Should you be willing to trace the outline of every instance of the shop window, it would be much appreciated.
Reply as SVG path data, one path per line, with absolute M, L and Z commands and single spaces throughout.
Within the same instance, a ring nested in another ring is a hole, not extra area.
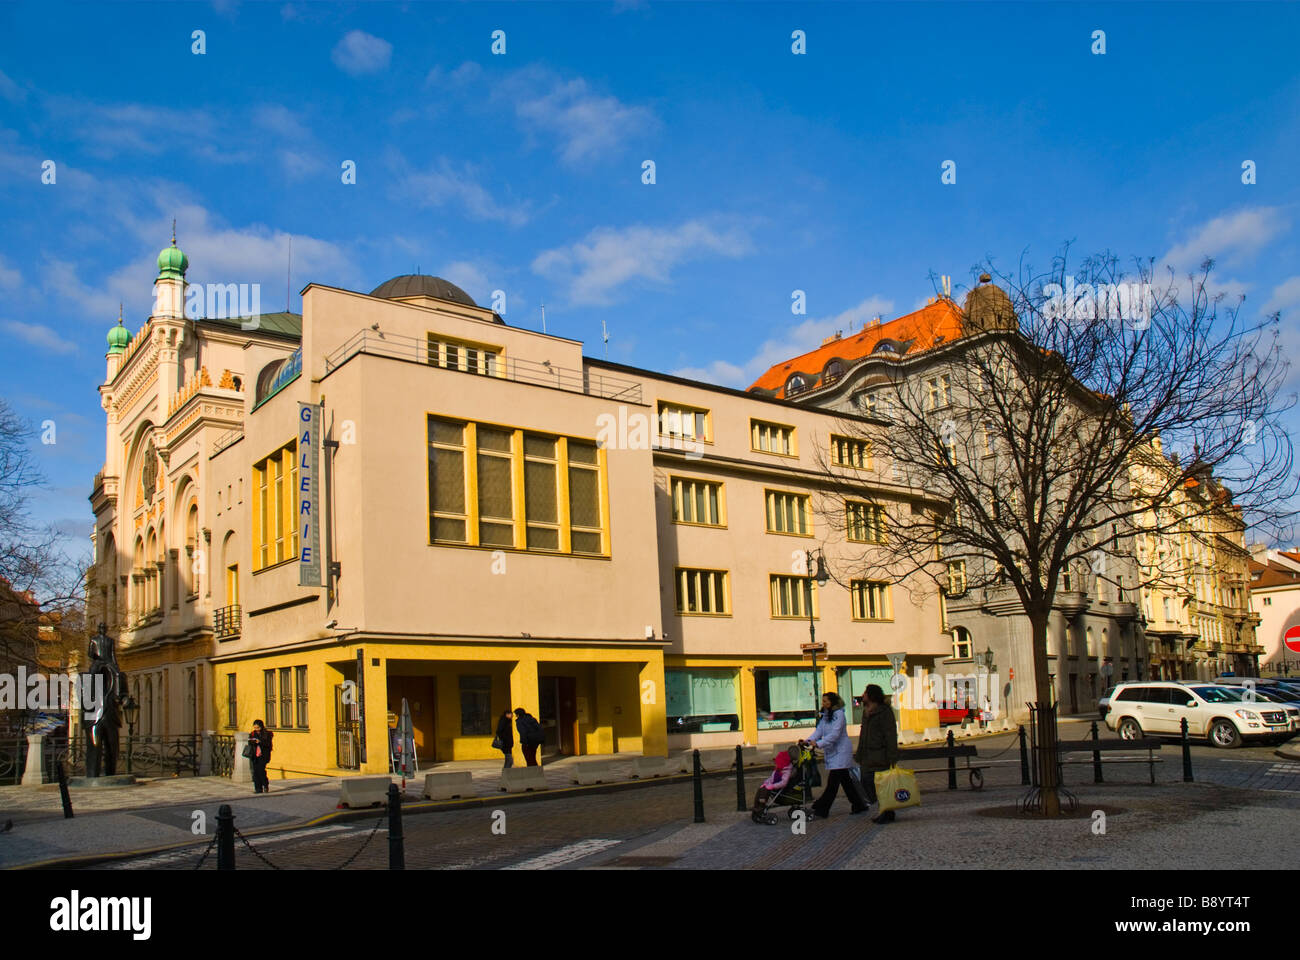
M 814 672 L 810 670 L 783 669 L 755 670 L 755 684 L 758 730 L 814 726 L 819 708 L 814 689 Z
M 665 671 L 665 683 L 667 691 L 667 721 L 669 733 L 720 732 L 740 729 L 740 723 L 736 674 L 735 670 L 699 669 L 670 669 Z
M 461 736 L 491 736 L 494 731 L 491 703 L 491 676 L 459 676 L 459 683 L 461 714 Z

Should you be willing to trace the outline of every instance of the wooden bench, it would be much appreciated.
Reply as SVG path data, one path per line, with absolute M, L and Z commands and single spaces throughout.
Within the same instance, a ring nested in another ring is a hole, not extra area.
M 1162 759 L 1154 756 L 1154 752 L 1160 750 L 1162 745 L 1158 738 L 1145 738 L 1130 740 L 1104 740 L 1088 738 L 1083 740 L 1058 742 L 1058 766 L 1092 764 L 1094 768 L 1094 783 L 1102 783 L 1102 763 L 1148 763 L 1151 784 L 1155 784 L 1154 764 Z M 1148 757 L 1116 757 L 1103 760 L 1100 754 L 1137 750 L 1148 750 Z M 1088 760 L 1066 760 L 1062 758 L 1068 753 L 1094 753 L 1093 759 Z M 1059 771 L 1059 779 L 1064 782 L 1063 771 Z
M 978 757 L 977 747 L 967 744 L 958 745 L 950 743 L 944 746 L 901 749 L 898 762 L 918 760 L 947 759 L 948 763 L 945 767 L 913 769 L 915 774 L 936 772 L 949 773 L 949 789 L 956 789 L 956 758 L 963 758 L 965 762 L 964 767 L 968 773 L 968 781 L 972 790 L 982 789 L 983 783 L 983 764 L 971 764 L 971 757 Z

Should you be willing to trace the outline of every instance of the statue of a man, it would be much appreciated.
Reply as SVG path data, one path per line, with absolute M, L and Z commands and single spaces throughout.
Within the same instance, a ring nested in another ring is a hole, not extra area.
M 126 678 L 116 663 L 113 639 L 106 633 L 106 624 L 101 622 L 89 645 L 91 689 L 94 693 L 96 701 L 92 711 L 87 711 L 90 720 L 86 756 L 87 777 L 115 776 L 119 749 L 119 703 L 126 698 Z

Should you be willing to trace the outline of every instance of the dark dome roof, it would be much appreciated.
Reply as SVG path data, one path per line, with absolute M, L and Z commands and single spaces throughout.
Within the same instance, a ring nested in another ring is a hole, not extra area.
M 419 274 L 397 276 L 386 281 L 370 292 L 370 296 L 391 299 L 425 296 L 476 307 L 475 301 L 459 287 L 440 277 Z

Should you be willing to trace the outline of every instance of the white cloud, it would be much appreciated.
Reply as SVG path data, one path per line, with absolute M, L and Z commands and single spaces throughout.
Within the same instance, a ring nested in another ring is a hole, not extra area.
M 465 260 L 449 263 L 442 267 L 438 275 L 462 288 L 481 306 L 490 306 L 491 292 L 494 287 L 486 272 L 477 264 Z
M 1236 264 L 1248 259 L 1286 230 L 1290 225 L 1279 207 L 1256 207 L 1217 217 L 1201 225 L 1188 240 L 1171 248 L 1162 259 L 1162 263 L 1169 265 L 1180 275 L 1198 271 L 1202 261 L 1208 257 L 1214 258 L 1224 264 Z
M 472 219 L 506 222 L 517 227 L 526 223 L 531 215 L 527 204 L 506 205 L 500 202 L 484 187 L 479 183 L 474 170 L 469 165 L 457 171 L 444 156 L 426 170 L 411 170 L 400 157 L 393 153 L 393 163 L 398 171 L 397 189 L 421 206 L 435 208 L 454 202 L 459 203 Z
M 501 82 L 495 92 L 496 97 L 507 99 L 514 104 L 516 115 L 527 128 L 557 138 L 560 157 L 566 164 L 575 165 L 616 149 L 633 137 L 654 129 L 658 122 L 652 111 L 646 107 L 627 105 L 614 96 L 595 93 L 583 78 L 564 80 L 545 70 L 531 69 L 515 73 Z
M 631 281 L 643 280 L 666 285 L 673 268 L 688 258 L 694 259 L 709 255 L 732 258 L 746 255 L 752 249 L 748 234 L 740 227 L 720 228 L 700 220 L 692 220 L 673 228 L 635 226 L 624 228 L 596 228 L 581 242 L 542 252 L 533 260 L 533 272 L 567 283 L 569 299 L 575 304 L 612 304 L 618 288 Z
M 48 327 L 39 324 L 5 321 L 0 323 L 0 329 L 40 349 L 57 354 L 68 354 L 76 351 L 76 345 L 71 341 L 65 339 Z
M 0 289 L 15 290 L 21 286 L 22 278 L 18 270 L 9 268 L 4 257 L 0 255 Z
M 1276 311 L 1281 313 L 1283 321 L 1288 321 L 1288 326 L 1294 326 L 1294 321 L 1300 318 L 1300 276 L 1292 276 L 1274 288 L 1270 297 L 1263 307 L 1263 313 L 1270 314 Z
M 893 301 L 873 295 L 851 308 L 829 317 L 807 318 L 778 337 L 767 339 L 750 358 L 739 365 L 726 361 L 714 361 L 704 367 L 688 367 L 673 371 L 678 376 L 744 389 L 770 367 L 818 348 L 825 338 L 837 332 L 842 332 L 847 336 L 860 330 L 863 325 L 878 316 L 886 316 L 892 311 Z
M 253 109 L 251 116 L 254 123 L 266 130 L 281 134 L 289 138 L 301 142 L 311 142 L 313 135 L 295 112 L 280 104 L 269 103 L 260 105 Z
M 332 59 L 336 66 L 353 76 L 384 71 L 389 65 L 393 44 L 360 30 L 352 30 L 343 36 L 332 52 Z
M 2 71 L 0 71 L 0 96 L 9 101 L 14 103 L 18 103 L 24 100 L 26 96 L 26 91 L 20 87 Z

